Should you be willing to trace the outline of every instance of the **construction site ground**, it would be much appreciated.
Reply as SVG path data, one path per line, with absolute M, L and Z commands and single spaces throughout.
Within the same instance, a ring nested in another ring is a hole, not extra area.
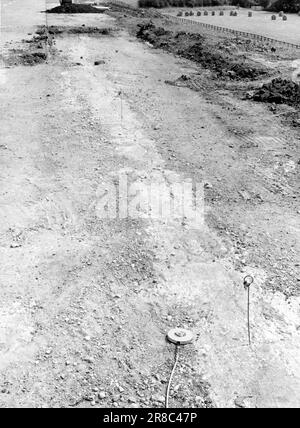
M 2 6 L 0 93 L 1 102 L 0 153 L 0 258 L 0 407 L 164 407 L 166 386 L 174 359 L 174 346 L 165 340 L 166 332 L 173 327 L 186 327 L 194 333 L 194 342 L 181 350 L 179 365 L 171 388 L 170 403 L 171 407 L 300 407 L 299 229 L 299 109 L 296 105 L 257 103 L 251 97 L 252 91 L 279 75 L 289 79 L 299 52 L 266 46 L 204 30 L 198 35 L 207 38 L 207 46 L 216 46 L 226 54 L 227 73 L 219 75 L 216 67 L 201 63 L 186 34 L 181 35 L 181 52 L 176 51 L 175 37 L 178 31 L 186 31 L 152 11 L 137 11 L 112 5 L 108 13 L 96 15 L 44 15 L 45 2 L 41 0 L 4 0 Z M 96 214 L 102 187 L 117 180 L 121 172 L 148 183 L 156 176 L 181 180 L 191 179 L 204 185 L 205 219 L 203 227 L 197 228 L 187 219 L 103 219 Z M 160 46 L 136 35 L 140 26 L 150 22 L 171 32 Z M 254 277 L 251 293 L 251 347 L 247 335 L 247 293 L 242 284 L 246 274 Z M 227 58 L 232 52 L 235 61 L 259 71 L 255 78 L 241 79 Z M 208 57 L 211 63 L 220 56 L 213 55 Z

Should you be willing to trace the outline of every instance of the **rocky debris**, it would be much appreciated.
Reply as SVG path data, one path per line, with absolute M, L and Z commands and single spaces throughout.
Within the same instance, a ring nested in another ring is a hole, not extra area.
M 139 24 L 138 26 L 139 28 L 137 34 L 137 38 L 139 38 L 150 43 L 154 46 L 156 47 L 160 47 L 164 44 L 163 40 L 159 40 L 164 37 L 168 38 L 172 35 L 172 31 L 168 31 L 161 27 L 157 27 L 151 22 L 144 24 Z
M 105 8 L 97 8 L 87 4 L 64 4 L 66 5 L 62 5 L 58 6 L 46 11 L 48 13 L 62 14 L 67 13 L 67 14 L 86 13 L 103 13 L 107 9 Z
M 41 63 L 47 60 L 47 54 L 43 52 L 35 52 L 31 53 L 27 53 L 21 54 L 21 60 L 24 65 L 33 65 Z
M 186 51 L 183 52 L 183 56 L 196 62 L 199 62 L 204 67 L 212 70 L 222 77 L 228 77 L 231 79 L 255 79 L 267 73 L 266 70 L 254 67 L 242 62 L 233 56 L 209 49 L 201 43 L 197 43 L 192 46 Z
M 27 51 L 25 50 L 20 49 L 16 50 L 10 50 L 9 55 L 10 56 L 5 56 L 1 57 L 1 58 L 6 66 L 18 66 L 16 65 L 32 66 L 40 64 L 46 61 L 47 59 L 47 53 L 44 51 L 32 51 L 31 49 Z
M 176 33 L 168 31 L 161 27 L 156 27 L 151 21 L 145 24 L 139 24 L 137 33 L 137 37 L 149 43 L 156 48 L 162 48 L 175 53 L 183 57 L 201 64 L 205 68 L 212 70 L 217 76 L 232 79 L 256 79 L 267 74 L 267 69 L 241 57 L 237 54 L 233 53 L 232 51 L 228 52 L 215 46 L 212 46 L 206 38 L 199 34 L 187 33 L 183 31 Z
M 300 105 L 300 85 L 290 80 L 285 80 L 281 78 L 273 79 L 270 83 L 265 84 L 260 88 L 254 92 L 253 97 L 252 95 L 253 100 L 260 102 L 280 104 L 287 104 L 292 106 L 296 106 Z
M 0 57 L 6 66 L 18 66 L 16 65 L 32 66 L 40 64 L 44 62 L 48 59 L 48 53 L 51 49 L 53 42 L 52 38 L 48 31 L 47 27 L 43 26 L 37 30 L 36 34 L 30 39 L 24 39 L 18 48 L 9 49 L 8 53 Z
M 48 30 L 49 34 L 51 35 L 72 34 L 89 34 L 106 35 L 110 34 L 112 30 L 111 28 L 100 28 L 91 26 L 87 26 L 83 25 L 81 26 L 70 26 L 66 27 L 60 26 L 50 26 Z
M 97 66 L 105 64 L 105 61 L 103 60 L 98 60 L 94 62 L 94 65 Z
M 238 398 L 236 398 L 234 403 L 236 408 L 245 408 L 246 406 L 243 400 L 244 399 Z
M 172 81 L 168 80 L 165 80 L 165 83 L 172 86 L 186 86 L 186 82 L 187 82 L 192 78 L 189 76 L 185 75 L 181 75 L 180 77 Z

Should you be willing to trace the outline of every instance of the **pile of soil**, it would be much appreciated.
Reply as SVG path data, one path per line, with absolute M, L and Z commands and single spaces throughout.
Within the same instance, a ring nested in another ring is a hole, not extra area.
M 4 65 L 8 67 L 19 66 L 32 66 L 44 63 L 47 59 L 47 54 L 44 50 L 39 51 L 35 51 L 18 49 L 11 49 L 7 55 L 0 55 L 0 60 Z
M 286 80 L 279 78 L 272 80 L 272 82 L 265 84 L 260 88 L 256 90 L 252 98 L 256 101 L 270 103 L 283 104 L 287 104 L 292 106 L 296 106 L 300 105 L 300 85 L 290 80 Z
M 211 50 L 209 49 L 201 43 L 197 43 L 181 53 L 187 58 L 196 62 L 200 62 L 203 67 L 208 68 L 212 70 L 217 73 L 217 75 L 234 79 L 249 79 L 253 80 L 257 78 L 266 73 L 266 71 L 247 64 L 241 62 L 235 59 L 232 55 L 228 55 L 220 52 Z
M 137 37 L 150 43 L 156 48 L 162 48 L 188 59 L 201 64 L 203 67 L 211 70 L 219 77 L 234 79 L 249 79 L 253 80 L 269 73 L 265 68 L 243 58 L 232 52 L 227 52 L 217 47 L 210 44 L 208 39 L 199 34 L 195 34 L 187 33 L 183 31 L 176 33 L 168 31 L 161 27 L 156 27 L 151 21 L 150 23 L 139 25 L 139 29 L 137 33 Z
M 86 25 L 79 27 L 74 26 L 66 27 L 55 26 L 51 26 L 47 29 L 50 35 L 71 34 L 90 34 L 105 35 L 109 35 L 113 30 L 110 28 L 103 28 L 84 26 Z
M 44 52 L 35 52 L 31 53 L 25 53 L 21 54 L 20 58 L 20 62 L 24 65 L 33 65 L 40 64 L 46 61 L 47 59 L 47 54 Z
M 66 13 L 70 14 L 83 13 L 104 13 L 104 10 L 99 8 L 94 7 L 90 5 L 84 4 L 68 4 L 64 5 L 58 6 L 46 11 L 48 13 L 64 14 Z

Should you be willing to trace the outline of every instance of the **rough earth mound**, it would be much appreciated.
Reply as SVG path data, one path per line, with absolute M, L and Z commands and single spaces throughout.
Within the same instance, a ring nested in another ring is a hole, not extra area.
M 103 13 L 104 9 L 97 8 L 90 5 L 82 4 L 65 4 L 67 5 L 62 5 L 46 11 L 48 13 L 53 13 L 62 14 L 66 13 L 70 14 L 77 13 Z
M 254 93 L 253 98 L 255 101 L 272 103 L 281 104 L 286 104 L 294 106 L 300 105 L 300 85 L 290 80 L 286 80 L 279 78 L 273 80 L 269 83 L 264 85 Z
M 161 27 L 157 27 L 151 22 L 149 23 L 140 25 L 137 33 L 137 37 L 150 43 L 157 48 L 162 48 L 175 53 L 181 56 L 201 64 L 203 67 L 211 70 L 219 77 L 234 79 L 255 79 L 268 73 L 266 69 L 242 58 L 232 52 L 228 53 L 211 45 L 207 39 L 201 35 L 188 33 L 182 31 L 175 34 L 171 31 L 168 31 Z

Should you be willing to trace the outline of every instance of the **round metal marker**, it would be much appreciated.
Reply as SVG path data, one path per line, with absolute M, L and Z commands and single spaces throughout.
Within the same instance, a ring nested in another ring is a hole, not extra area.
M 175 329 L 170 330 L 167 335 L 167 339 L 172 343 L 176 344 L 177 345 L 183 345 L 191 343 L 193 340 L 193 334 L 191 331 L 179 328 L 175 328 Z

